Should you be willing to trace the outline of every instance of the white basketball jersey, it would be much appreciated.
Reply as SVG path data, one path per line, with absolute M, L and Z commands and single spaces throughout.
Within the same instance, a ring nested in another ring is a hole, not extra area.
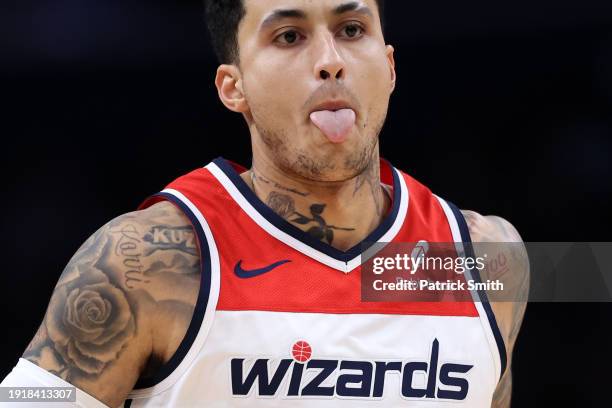
M 490 407 L 492 396 L 506 364 L 505 347 L 490 306 L 484 293 L 472 292 L 470 302 L 362 302 L 360 297 L 362 244 L 343 252 L 314 238 L 280 217 L 259 200 L 238 175 L 244 168 L 223 159 L 217 160 L 176 180 L 163 191 L 143 202 L 142 209 L 164 199 L 173 202 L 189 217 L 198 236 L 202 269 L 201 287 L 192 322 L 177 352 L 155 378 L 139 382 L 124 405 L 134 407 L 373 407 Z M 426 187 L 382 160 L 380 181 L 394 188 L 392 206 L 384 221 L 364 242 L 469 242 L 469 232 L 461 212 L 453 205 L 431 193 Z M 477 271 L 469 271 L 466 276 L 478 280 Z

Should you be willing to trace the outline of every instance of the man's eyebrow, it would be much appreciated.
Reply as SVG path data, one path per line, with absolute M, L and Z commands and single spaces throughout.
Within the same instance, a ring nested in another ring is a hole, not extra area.
M 303 10 L 297 9 L 278 9 L 271 12 L 261 23 L 260 29 L 263 30 L 281 20 L 286 18 L 307 19 L 307 15 Z M 331 11 L 335 15 L 340 15 L 349 12 L 355 12 L 367 15 L 373 17 L 372 11 L 366 6 L 359 2 L 347 2 L 336 7 Z
M 262 22 L 260 27 L 262 30 L 274 24 L 283 19 L 288 18 L 306 19 L 308 17 L 304 11 L 297 9 L 277 9 L 270 13 Z
M 333 15 L 338 15 L 352 11 L 368 15 L 373 18 L 373 14 L 369 7 L 364 5 L 359 2 L 351 2 L 342 4 L 333 9 Z

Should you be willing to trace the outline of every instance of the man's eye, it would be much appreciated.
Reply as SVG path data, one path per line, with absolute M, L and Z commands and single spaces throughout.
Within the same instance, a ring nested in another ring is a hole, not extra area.
M 293 30 L 288 30 L 276 37 L 275 41 L 285 45 L 290 45 L 296 43 L 299 39 L 300 35 L 297 31 Z
M 356 38 L 361 35 L 363 34 L 364 30 L 359 24 L 352 23 L 345 26 L 341 31 L 345 33 L 349 38 Z

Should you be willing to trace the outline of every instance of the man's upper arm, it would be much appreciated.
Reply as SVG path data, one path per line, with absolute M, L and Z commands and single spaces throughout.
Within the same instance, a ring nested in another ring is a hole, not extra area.
M 139 377 L 156 368 L 148 365 L 150 361 L 166 361 L 176 348 L 188 325 L 195 306 L 199 276 L 199 261 L 195 238 L 189 222 L 169 203 L 164 202 L 145 210 L 123 215 L 102 227 L 85 242 L 72 258 L 61 275 L 52 295 L 44 320 L 24 354 L 24 358 L 69 382 L 110 406 L 118 406 L 132 389 Z M 163 316 L 170 306 L 176 321 L 168 336 L 159 336 L 158 323 L 149 316 Z M 164 234 L 163 228 L 184 231 L 170 244 L 158 245 L 153 234 Z M 172 282 L 172 293 L 167 289 Z
M 488 260 L 483 275 L 483 279 L 500 280 L 504 285 L 503 294 L 488 293 L 489 300 L 497 298 L 501 301 L 491 301 L 491 305 L 504 341 L 507 357 L 507 367 L 496 389 L 492 403 L 492 407 L 499 408 L 506 408 L 510 407 L 512 384 L 512 355 L 515 343 L 521 326 L 527 303 L 529 288 L 529 260 L 522 240 L 517 230 L 505 219 L 495 216 L 483 216 L 473 211 L 461 210 L 467 221 L 472 241 L 476 243 L 490 243 L 483 245 L 475 245 L 476 256 L 482 256 L 478 252 L 486 249 Z

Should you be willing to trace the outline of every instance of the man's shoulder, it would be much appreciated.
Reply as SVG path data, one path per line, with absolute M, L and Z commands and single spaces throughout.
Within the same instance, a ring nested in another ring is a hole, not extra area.
M 197 238 L 193 227 L 187 215 L 173 203 L 163 200 L 148 207 L 121 215 L 112 220 L 93 236 L 90 240 L 94 239 L 101 234 L 105 236 L 106 240 L 111 247 L 109 256 L 118 269 L 123 269 L 125 277 L 124 282 L 127 289 L 133 289 L 134 285 L 142 286 L 146 290 L 144 283 L 152 283 L 151 279 L 161 276 L 173 277 L 199 273 L 199 249 L 197 245 Z M 176 275 L 168 275 L 163 272 L 174 271 Z
M 138 379 L 154 374 L 162 363 L 167 362 L 177 349 L 189 326 L 198 297 L 200 273 L 198 250 L 189 221 L 171 203 L 159 203 L 149 208 L 124 214 L 110 221 L 89 237 L 67 264 L 54 289 L 44 320 L 24 354 L 24 358 L 80 388 L 101 401 L 116 407 L 129 392 Z
M 522 242 L 522 238 L 516 228 L 507 220 L 499 216 L 493 215 L 483 215 L 475 211 L 462 209 L 461 212 L 466 220 L 469 230 L 471 238 L 473 242 Z
M 466 220 L 474 247 L 475 255 L 486 257 L 485 268 L 481 272 L 482 280 L 501 281 L 504 285 L 502 291 L 486 291 L 504 340 L 508 356 L 510 356 L 520 328 L 528 298 L 530 279 L 530 272 L 528 254 L 522 239 L 516 228 L 508 221 L 502 217 L 491 215 L 484 216 L 474 211 L 466 210 L 461 210 Z
M 471 240 L 473 244 L 475 255 L 486 256 L 486 267 L 481 273 L 484 279 L 494 280 L 500 278 L 505 284 L 506 290 L 496 299 L 502 301 L 524 301 L 528 298 L 525 291 L 529 281 L 529 264 L 528 253 L 519 232 L 509 221 L 499 216 L 491 215 L 483 215 L 477 212 L 469 210 L 461 210 L 468 226 Z M 497 296 L 493 296 L 494 301 Z
M 174 224 L 189 224 L 189 220 L 181 210 L 175 205 L 169 201 L 162 200 L 144 208 L 121 215 L 118 219 L 132 219 L 136 220 L 143 225 L 152 224 L 163 218 L 166 222 Z
M 148 297 L 155 302 L 155 310 L 153 328 L 153 352 L 158 357 L 151 360 L 160 363 L 168 361 L 178 347 L 191 321 L 198 298 L 201 278 L 200 255 L 196 234 L 187 216 L 173 202 L 161 201 L 147 208 L 131 213 L 138 225 L 132 228 L 126 223 L 128 234 L 133 229 L 138 231 L 142 256 L 140 268 L 129 275 L 126 271 L 126 283 L 141 290 Z M 145 375 L 154 373 L 158 367 L 148 367 Z

